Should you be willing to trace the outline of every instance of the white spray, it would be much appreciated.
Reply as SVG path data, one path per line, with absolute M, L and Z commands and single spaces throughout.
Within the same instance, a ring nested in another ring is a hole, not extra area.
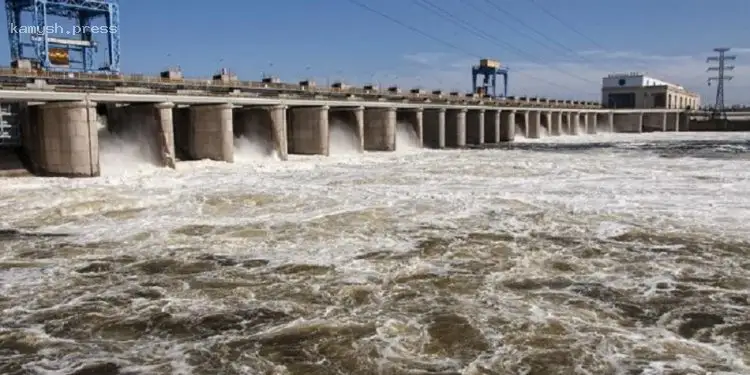
M 338 155 L 351 155 L 360 153 L 360 142 L 357 135 L 346 122 L 338 120 L 332 120 L 329 125 L 329 150 L 331 154 Z
M 396 152 L 407 151 L 413 151 L 417 150 L 422 149 L 419 137 L 417 133 L 411 124 L 406 122 L 398 122 L 396 128 Z
M 100 168 L 102 176 L 112 176 L 135 173 L 141 172 L 145 170 L 152 170 L 156 168 L 156 157 L 151 149 L 151 135 L 144 133 L 143 128 L 132 124 L 124 124 L 124 131 L 119 134 L 112 133 L 107 128 L 107 118 L 104 116 L 98 116 L 98 124 L 99 154 L 100 162 Z

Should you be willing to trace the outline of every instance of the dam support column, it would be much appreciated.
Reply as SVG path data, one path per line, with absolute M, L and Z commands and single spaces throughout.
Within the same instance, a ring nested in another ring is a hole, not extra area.
M 587 134 L 597 134 L 597 129 L 598 125 L 597 120 L 597 113 L 595 112 L 590 112 L 586 114 L 585 115 L 587 119 Z
M 368 151 L 394 151 L 396 146 L 396 108 L 365 108 L 364 113 L 364 149 Z
M 541 111 L 536 110 L 528 111 L 528 119 L 526 128 L 527 130 L 527 138 L 533 139 L 537 139 L 541 137 L 541 115 L 542 117 Z
M 540 119 L 540 125 L 541 135 L 549 136 L 552 135 L 552 126 L 553 128 L 552 120 L 553 116 L 552 115 L 552 111 L 542 111 Z
M 564 123 L 563 130 L 564 134 L 570 135 L 574 134 L 574 127 L 572 121 L 572 116 L 570 112 L 564 112 L 563 115 L 563 119 Z
M 550 134 L 554 136 L 559 136 L 563 134 L 563 113 L 558 111 L 559 112 L 553 112 L 551 117 Z
M 486 114 L 484 109 L 480 109 L 476 110 L 467 110 L 466 127 L 466 143 L 472 145 L 481 145 L 485 143 L 485 118 Z
M 424 110 L 423 141 L 424 146 L 437 149 L 441 149 L 446 147 L 446 108 L 432 108 Z
M 174 103 L 166 102 L 164 103 L 155 104 L 155 113 L 158 124 L 157 131 L 162 165 L 174 169 L 176 165 L 173 116 Z
M 228 162 L 230 163 L 234 162 L 233 123 L 232 108 L 232 104 L 220 104 L 218 105 L 195 105 L 190 107 L 190 126 L 191 134 L 189 148 L 190 155 L 195 159 L 205 159 Z
M 445 138 L 447 147 L 464 147 L 466 144 L 466 119 L 467 109 L 448 109 L 446 112 Z
M 288 160 L 288 150 L 287 127 L 287 111 L 288 107 L 285 105 L 277 105 L 270 108 L 269 111 L 273 136 L 274 145 L 278 156 L 280 160 L 284 161 Z
M 500 121 L 499 142 L 510 142 L 514 141 L 515 135 L 516 126 L 515 122 L 516 110 L 501 110 L 499 111 L 501 122 Z
M 608 120 L 607 129 L 608 132 L 613 133 L 615 130 L 615 122 L 614 118 L 615 118 L 614 112 L 609 112 L 607 115 Z
M 485 113 L 484 120 L 484 138 L 485 143 L 490 143 L 495 144 L 500 143 L 500 134 L 501 114 L 501 110 L 490 110 Z
M 314 155 L 323 155 L 328 156 L 330 152 L 329 137 L 329 105 L 317 107 L 299 107 L 291 108 L 287 114 L 287 140 L 289 153 L 293 154 Z
M 36 169 L 34 173 L 44 176 L 73 177 L 95 177 L 100 175 L 97 113 L 95 103 L 87 102 L 61 102 L 41 105 L 31 110 L 29 120 L 31 128 L 37 128 L 31 134 L 27 134 L 29 144 L 33 145 L 34 152 L 30 153 L 31 163 Z

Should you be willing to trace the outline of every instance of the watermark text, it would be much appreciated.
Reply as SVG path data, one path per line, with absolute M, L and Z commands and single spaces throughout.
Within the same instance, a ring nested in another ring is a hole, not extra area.
M 47 35 L 70 35 L 93 34 L 97 34 L 118 33 L 118 26 L 72 26 L 67 28 L 55 23 L 56 24 L 42 26 L 34 25 L 25 25 L 19 26 L 11 23 L 10 32 L 13 34 L 27 34 L 40 36 Z

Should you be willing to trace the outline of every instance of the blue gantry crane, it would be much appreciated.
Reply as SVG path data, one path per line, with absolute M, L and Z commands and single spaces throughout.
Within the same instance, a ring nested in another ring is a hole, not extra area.
M 503 91 L 501 97 L 507 97 L 508 79 L 508 69 L 501 67 L 500 61 L 489 59 L 481 59 L 479 65 L 472 66 L 472 87 L 473 93 L 484 95 L 488 95 L 492 97 L 498 97 L 496 90 L 497 86 L 497 75 L 501 75 L 503 78 Z M 477 87 L 477 79 L 479 75 L 483 76 L 482 86 Z
M 23 61 L 30 61 L 33 67 L 44 70 L 120 73 L 119 5 L 116 0 L 5 0 L 11 60 L 15 65 Z M 95 67 L 95 57 L 104 46 L 102 65 Z M 93 24 L 99 19 L 103 19 L 103 25 Z M 62 24 L 54 20 L 60 19 Z

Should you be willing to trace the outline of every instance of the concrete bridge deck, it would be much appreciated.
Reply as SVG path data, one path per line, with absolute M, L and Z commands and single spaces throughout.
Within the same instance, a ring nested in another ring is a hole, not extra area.
M 344 100 L 352 98 L 369 101 L 421 102 L 448 103 L 466 105 L 479 104 L 515 107 L 600 108 L 598 103 L 589 101 L 561 100 L 533 97 L 516 97 L 498 98 L 482 97 L 476 94 L 446 93 L 439 91 L 426 92 L 419 89 L 413 89 L 403 92 L 397 87 L 385 89 L 369 86 L 361 88 L 336 84 L 331 87 L 322 87 L 302 82 L 295 84 L 276 82 L 263 82 L 241 81 L 230 79 L 176 79 L 139 75 L 113 75 L 25 70 L 0 67 L 0 88 L 9 89 L 41 89 L 59 92 L 136 93 L 146 94 L 217 96 L 262 97 L 284 97 L 294 99 L 319 99 Z

